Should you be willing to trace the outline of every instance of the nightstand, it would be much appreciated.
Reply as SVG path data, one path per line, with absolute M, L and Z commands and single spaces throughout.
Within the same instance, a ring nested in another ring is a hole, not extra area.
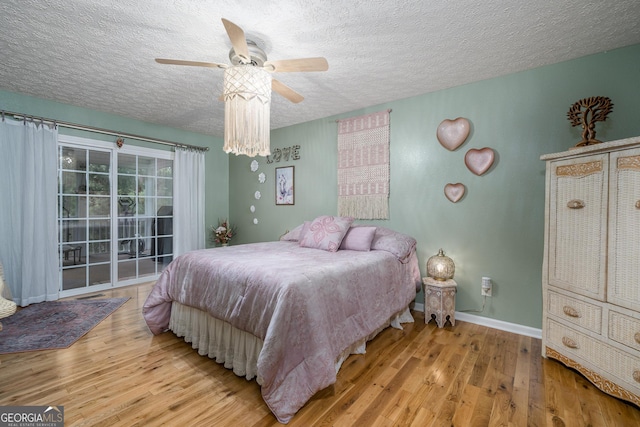
M 430 277 L 425 277 L 421 280 L 423 281 L 425 299 L 424 310 L 425 314 L 424 318 L 426 323 L 432 320 L 432 316 L 435 315 L 435 320 L 439 328 L 443 328 L 448 318 L 452 326 L 455 326 L 455 296 L 457 289 L 457 283 L 452 279 L 444 281 L 439 281 Z

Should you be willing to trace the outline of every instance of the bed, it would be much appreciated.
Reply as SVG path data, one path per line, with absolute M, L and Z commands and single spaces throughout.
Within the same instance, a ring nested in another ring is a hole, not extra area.
M 188 252 L 176 258 L 162 273 L 144 304 L 143 316 L 154 335 L 170 330 L 190 343 L 202 355 L 207 355 L 239 375 L 259 382 L 265 403 L 281 423 L 288 423 L 298 410 L 318 391 L 335 383 L 338 369 L 349 354 L 364 352 L 366 342 L 389 325 L 401 329 L 401 323 L 414 321 L 408 309 L 421 285 L 414 238 L 385 228 L 348 225 L 338 246 L 316 241 L 304 244 L 316 219 L 296 228 L 278 241 L 247 244 Z

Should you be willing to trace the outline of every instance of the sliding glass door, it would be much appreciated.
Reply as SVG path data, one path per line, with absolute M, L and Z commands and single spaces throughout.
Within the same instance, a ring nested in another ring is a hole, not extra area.
M 58 253 L 62 276 L 62 290 L 84 288 L 88 284 L 97 285 L 111 282 L 111 261 L 110 257 L 111 235 L 110 216 L 111 190 L 110 185 L 111 163 L 111 152 L 105 151 L 59 146 L 59 190 L 58 194 L 59 246 Z
M 61 136 L 59 146 L 59 170 L 58 203 L 60 288 L 61 296 L 73 295 L 121 285 L 136 283 L 154 279 L 172 258 L 173 228 L 173 153 L 136 147 L 132 147 L 127 150 L 118 150 L 106 143 L 78 138 Z
M 141 277 L 156 275 L 172 258 L 173 226 L 173 197 L 172 160 L 129 154 L 118 154 L 117 193 L 117 209 L 118 281 L 135 279 Z

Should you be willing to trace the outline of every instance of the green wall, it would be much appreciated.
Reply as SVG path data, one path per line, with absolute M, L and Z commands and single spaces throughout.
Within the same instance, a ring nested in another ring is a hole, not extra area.
M 205 153 L 206 175 L 206 210 L 205 214 L 206 224 L 213 224 L 219 218 L 228 217 L 229 180 L 228 167 L 228 156 L 222 150 L 222 139 L 215 137 L 134 120 L 120 116 L 108 114 L 20 94 L 0 90 L 0 110 L 4 110 L 99 128 L 186 144 L 211 148 Z M 115 142 L 116 137 L 102 134 L 76 130 L 60 127 L 58 133 L 93 139 Z M 171 147 L 132 139 L 125 139 L 125 144 L 148 147 L 164 150 L 171 150 Z
M 319 214 L 337 214 L 337 179 L 336 120 L 391 108 L 391 173 L 390 220 L 371 222 L 410 234 L 418 239 L 418 254 L 423 275 L 425 261 L 441 247 L 456 261 L 457 311 L 481 308 L 480 281 L 482 276 L 492 277 L 494 284 L 494 296 L 488 300 L 483 316 L 537 328 L 541 328 L 541 272 L 543 245 L 544 163 L 539 160 L 541 154 L 566 150 L 580 140 L 580 130 L 570 126 L 565 114 L 575 101 L 590 96 L 609 96 L 615 105 L 609 119 L 596 125 L 597 138 L 605 141 L 640 135 L 639 104 L 640 89 L 640 44 L 563 63 L 388 103 L 272 131 L 271 149 L 300 145 L 300 159 L 268 163 L 259 157 L 260 169 L 254 173 L 250 171 L 250 159 L 244 156 L 228 156 L 222 152 L 222 139 L 138 121 L 10 92 L 0 91 L 0 109 L 189 144 L 211 147 L 206 156 L 206 227 L 214 225 L 218 219 L 229 217 L 239 228 L 235 244 L 276 239 L 285 231 Z M 465 117 L 471 121 L 472 131 L 465 144 L 452 153 L 441 147 L 434 135 L 441 120 Z M 274 169 L 280 166 L 295 166 L 295 206 L 274 206 Z M 464 155 L 469 148 L 491 147 L 496 153 L 495 165 L 482 177 L 475 176 L 464 166 Z M 444 184 L 458 182 L 466 186 L 466 196 L 456 204 L 447 201 L 443 193 Z M 63 129 L 59 132 L 103 140 L 115 140 L 112 136 Z M 126 143 L 158 148 L 162 146 L 127 139 Z M 265 172 L 267 180 L 263 185 L 258 182 L 258 172 Z M 256 190 L 263 192 L 260 201 L 253 198 Z M 255 205 L 256 213 L 249 212 L 250 205 Z M 416 301 L 424 301 L 421 293 Z
M 541 273 L 543 249 L 544 205 L 544 163 L 538 159 L 542 154 L 567 150 L 580 140 L 580 129 L 571 127 L 566 114 L 573 102 L 589 96 L 609 96 L 615 105 L 607 121 L 596 124 L 597 138 L 606 141 L 640 135 L 640 44 L 608 52 L 384 104 L 272 131 L 271 149 L 300 145 L 300 159 L 267 164 L 265 158 L 258 158 L 261 167 L 255 173 L 250 171 L 251 158 L 231 156 L 229 162 L 230 219 L 238 226 L 237 244 L 277 239 L 284 231 L 318 215 L 337 213 L 337 177 L 336 120 L 391 108 L 391 176 L 389 221 L 369 221 L 415 236 L 423 275 L 426 259 L 442 248 L 456 262 L 457 310 L 479 309 L 483 303 L 480 294 L 481 276 L 493 278 L 494 290 L 482 316 L 537 328 L 541 328 Z M 472 123 L 472 131 L 465 144 L 453 152 L 444 149 L 436 140 L 436 129 L 442 120 L 465 116 Z M 295 206 L 276 206 L 274 200 L 274 169 L 280 166 L 295 166 Z M 496 155 L 494 166 L 480 178 L 468 171 L 464 163 L 464 155 L 470 148 L 492 147 Z M 466 186 L 466 196 L 454 205 L 442 194 L 445 184 L 459 182 Z M 263 185 L 258 182 L 258 172 L 265 172 L 267 179 Z M 259 201 L 253 197 L 256 189 L 263 193 Z M 256 206 L 256 213 L 250 213 L 250 205 Z M 416 301 L 424 302 L 422 293 Z

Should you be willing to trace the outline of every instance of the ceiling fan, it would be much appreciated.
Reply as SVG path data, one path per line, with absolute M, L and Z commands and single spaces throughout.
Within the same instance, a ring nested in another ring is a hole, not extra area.
M 247 40 L 241 27 L 222 17 L 223 24 L 233 46 L 229 53 L 230 65 L 226 64 L 170 59 L 156 58 L 155 61 L 162 64 L 167 64 L 225 69 L 231 66 L 244 65 L 249 65 L 261 68 L 271 73 L 276 72 L 301 72 L 324 71 L 328 70 L 328 61 L 322 57 L 304 58 L 284 60 L 268 60 L 265 52 L 251 40 Z M 305 99 L 302 95 L 278 80 L 271 78 L 271 89 L 292 102 L 298 103 Z

